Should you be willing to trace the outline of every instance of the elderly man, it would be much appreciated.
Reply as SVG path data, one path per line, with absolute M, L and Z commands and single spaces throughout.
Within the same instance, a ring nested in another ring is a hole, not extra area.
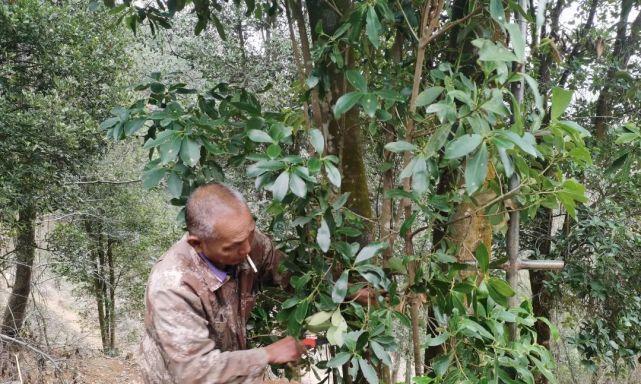
M 263 348 L 247 349 L 246 324 L 255 301 L 253 292 L 258 282 L 283 283 L 277 271 L 281 255 L 274 247 L 270 239 L 258 231 L 248 208 L 240 193 L 222 184 L 210 184 L 197 188 L 189 198 L 186 207 L 187 234 L 170 248 L 154 267 L 150 275 L 146 292 L 145 334 L 141 343 L 139 360 L 145 383 L 261 383 L 264 368 L 270 363 L 285 363 L 297 360 L 304 351 L 303 344 L 289 336 Z M 249 264 L 247 255 L 253 260 L 258 272 Z

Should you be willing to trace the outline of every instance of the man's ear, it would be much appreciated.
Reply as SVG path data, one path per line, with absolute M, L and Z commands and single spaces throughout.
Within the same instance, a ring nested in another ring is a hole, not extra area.
M 188 234 L 187 241 L 193 248 L 198 249 L 200 248 L 202 242 L 199 237 L 196 236 L 191 234 Z

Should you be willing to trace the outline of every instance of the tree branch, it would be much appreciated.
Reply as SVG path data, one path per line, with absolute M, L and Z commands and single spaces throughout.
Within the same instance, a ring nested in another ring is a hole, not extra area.
M 472 17 L 482 12 L 483 8 L 482 7 L 478 7 L 470 13 L 464 17 L 451 22 L 447 24 L 434 33 L 430 36 L 424 36 L 421 40 L 419 46 L 422 48 L 424 48 L 430 43 L 454 27 L 468 20 Z
M 27 348 L 51 361 L 52 364 L 57 371 L 59 369 L 58 365 L 55 359 L 48 354 L 37 348 L 36 348 L 25 342 L 9 336 L 0 333 L 0 339 L 5 340 L 5 341 L 18 344 Z

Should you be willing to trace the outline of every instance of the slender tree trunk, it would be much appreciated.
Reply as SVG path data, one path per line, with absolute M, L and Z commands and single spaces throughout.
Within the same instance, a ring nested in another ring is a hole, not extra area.
M 28 300 L 30 294 L 32 269 L 33 263 L 35 256 L 35 222 L 36 212 L 34 206 L 27 206 L 20 209 L 18 217 L 18 228 L 16 239 L 16 270 L 15 281 L 5 310 L 1 332 L 10 337 L 16 337 L 19 333 L 23 325 L 25 319 Z
M 92 243 L 92 248 L 90 251 L 93 269 L 92 274 L 94 294 L 96 301 L 99 324 L 100 329 L 103 351 L 108 351 L 108 323 L 106 319 L 106 297 L 105 293 L 103 268 L 104 262 L 104 253 L 102 241 L 101 229 L 99 225 L 97 226 L 89 220 L 84 223 L 86 232 Z
M 305 77 L 309 77 L 312 72 L 313 64 L 311 56 L 311 52 L 306 23 L 302 8 L 302 0 L 286 0 L 291 6 L 291 13 L 298 27 L 299 37 Z M 328 140 L 327 127 L 324 116 L 324 107 L 321 103 L 318 87 L 314 87 L 311 91 L 311 96 L 312 118 L 316 127 L 324 132 L 326 140 Z
M 116 331 L 115 310 L 115 290 L 116 288 L 114 262 L 113 253 L 114 240 L 108 238 L 107 243 L 107 264 L 109 275 L 108 294 L 109 292 L 109 318 L 109 350 L 114 352 L 115 348 L 115 335 Z
M 293 24 L 295 21 L 293 18 L 289 0 L 284 0 L 286 16 L 292 49 L 299 77 L 300 84 L 305 84 L 307 73 L 302 57 L 301 50 L 295 34 Z M 312 125 L 310 120 L 309 113 L 310 108 L 308 102 L 303 102 L 303 115 L 308 129 L 311 129 Z M 318 101 L 317 90 L 313 90 L 316 94 L 316 101 Z

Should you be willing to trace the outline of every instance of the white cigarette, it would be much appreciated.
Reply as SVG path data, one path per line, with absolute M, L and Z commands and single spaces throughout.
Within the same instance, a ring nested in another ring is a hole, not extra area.
M 253 261 L 248 254 L 247 257 L 246 255 L 247 260 L 255 273 L 258 273 L 257 267 L 255 265 Z

